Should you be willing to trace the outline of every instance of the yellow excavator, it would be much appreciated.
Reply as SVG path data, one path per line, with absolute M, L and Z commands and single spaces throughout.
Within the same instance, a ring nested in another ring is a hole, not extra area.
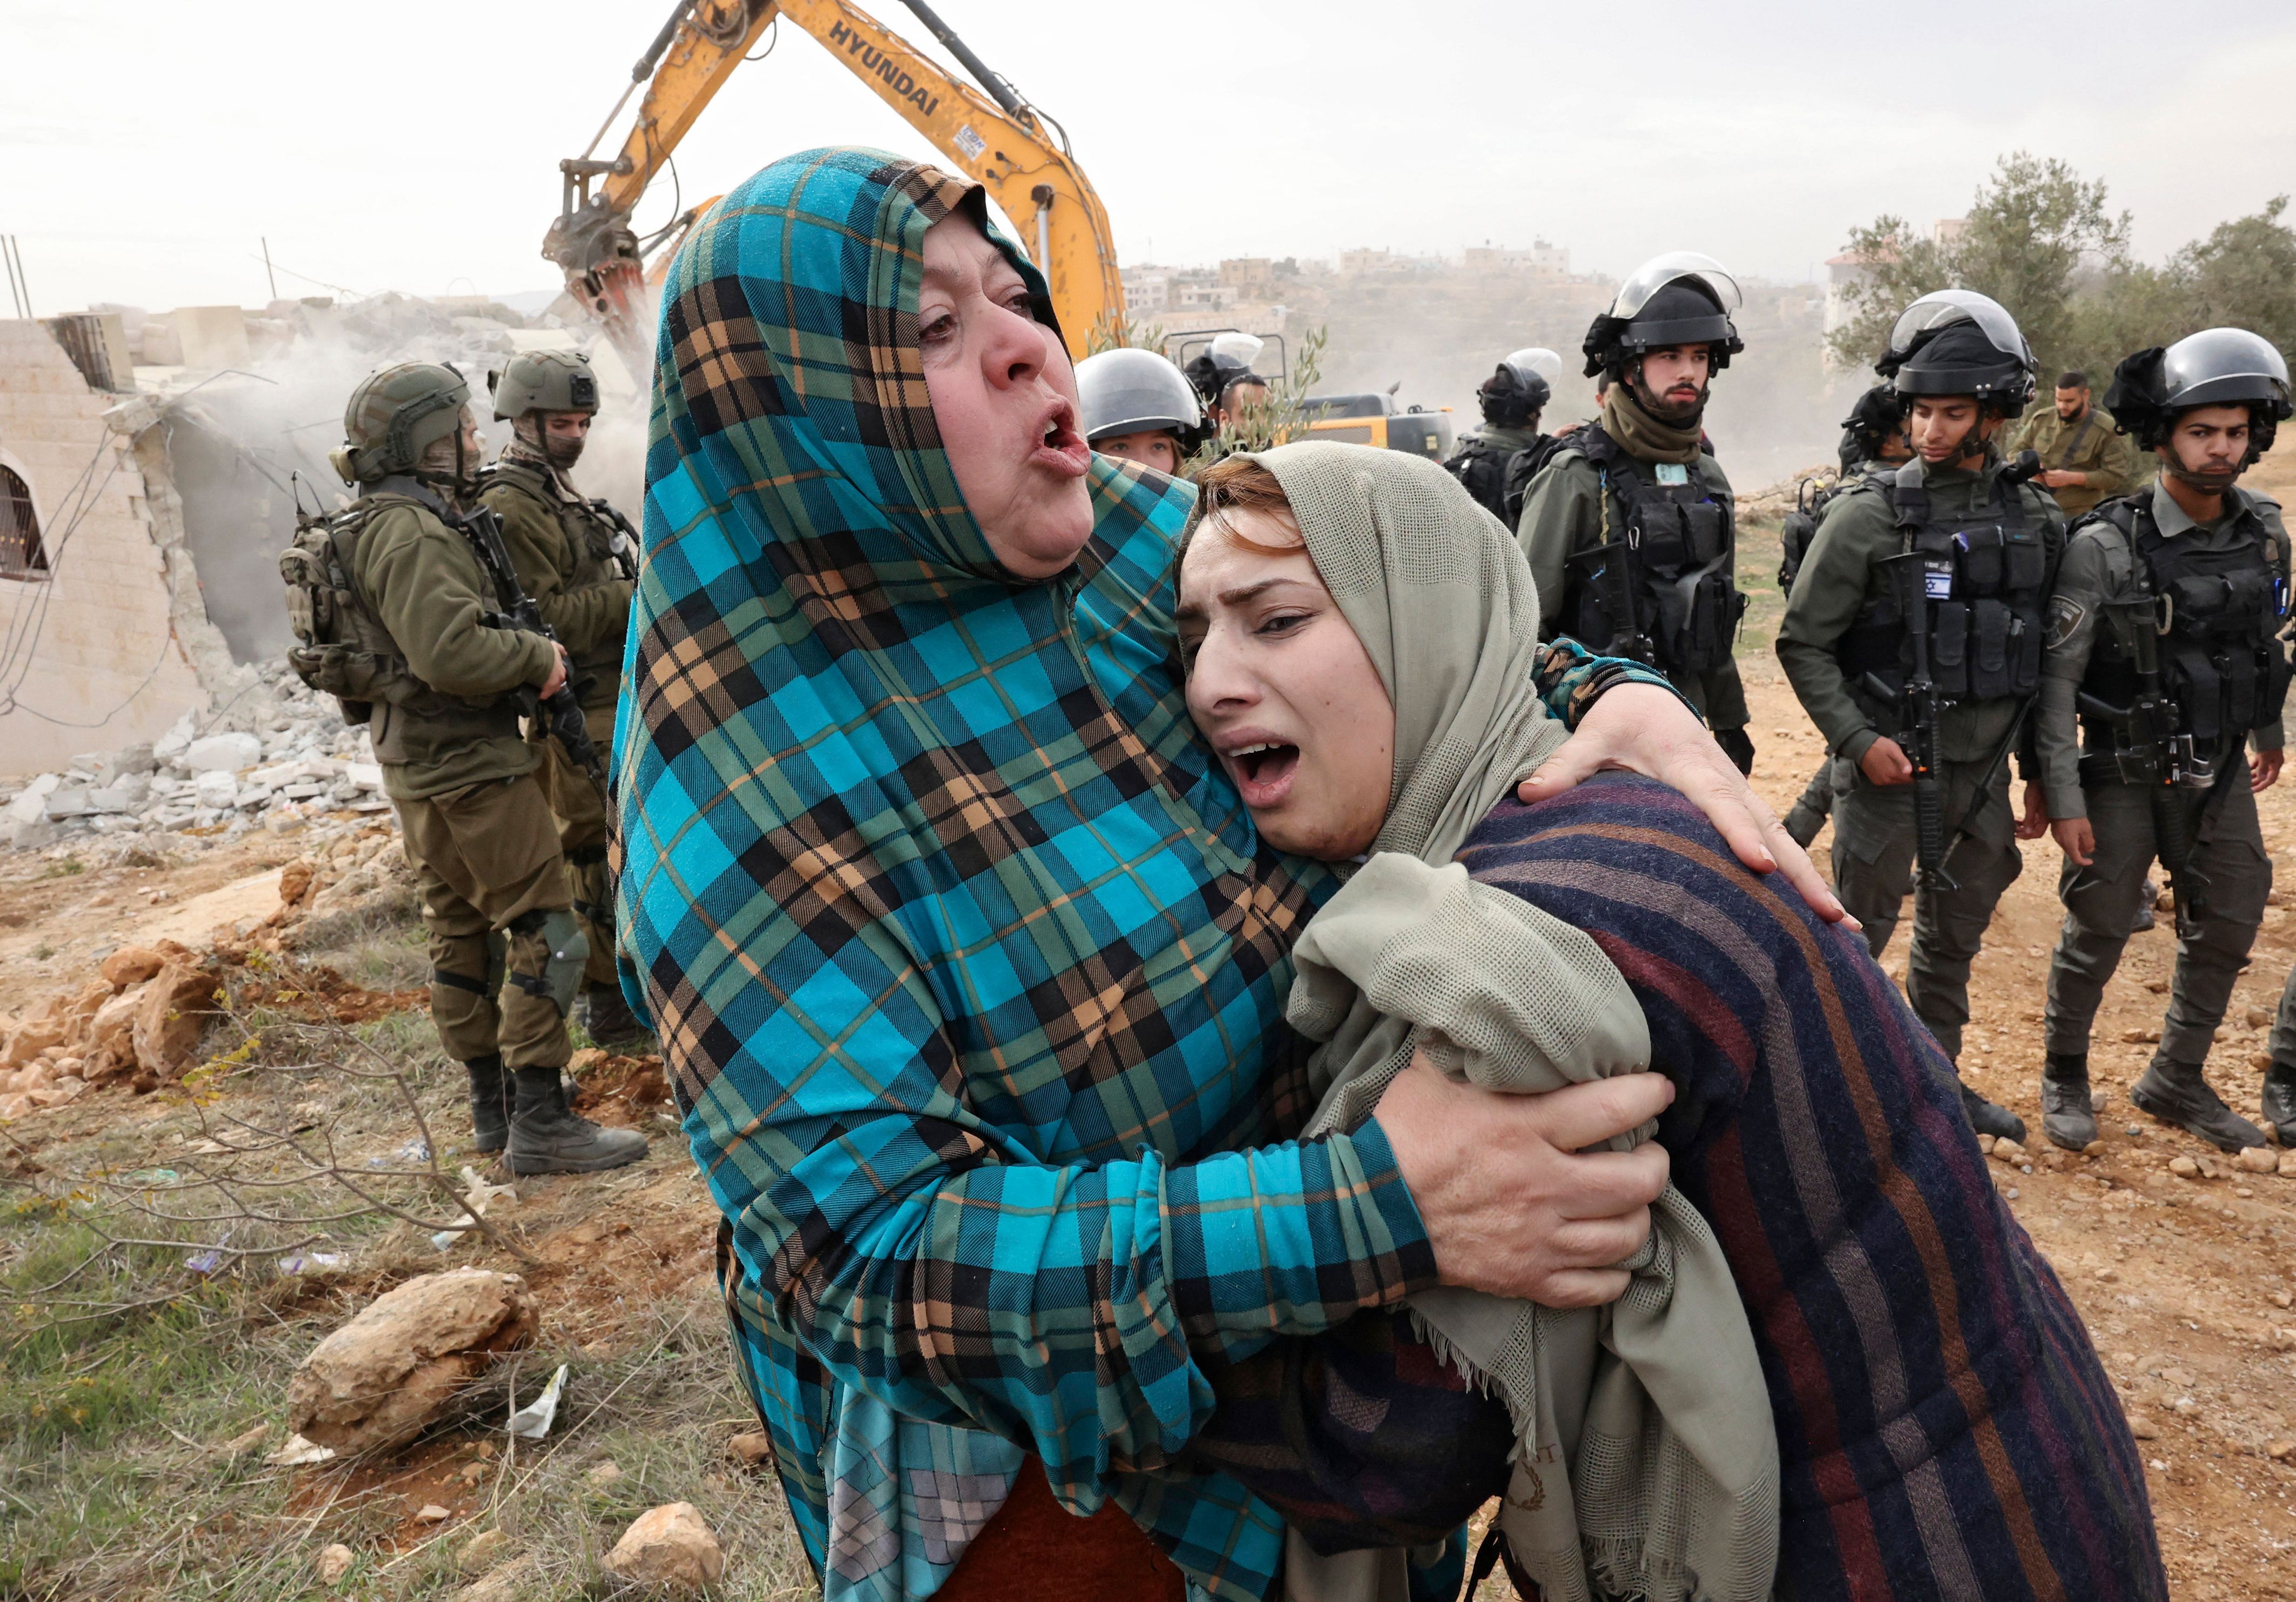
M 783 17 L 811 37 L 977 182 L 1022 232 L 1032 258 L 1049 279 L 1052 303 L 1073 357 L 1086 355 L 1095 329 L 1122 329 L 1126 304 L 1106 212 L 1055 120 L 1024 100 L 1007 80 L 992 71 L 922 0 L 903 3 L 980 86 L 960 82 L 849 0 L 678 0 L 584 155 L 562 161 L 562 211 L 547 232 L 542 253 L 563 269 L 570 295 L 600 321 L 635 373 L 644 373 L 652 358 L 646 260 L 654 255 L 656 282 L 675 249 L 715 201 L 687 209 L 647 241 L 636 236 L 630 220 L 639 199 L 724 83 Z M 621 151 L 611 160 L 594 159 L 598 145 L 641 85 L 644 94 Z

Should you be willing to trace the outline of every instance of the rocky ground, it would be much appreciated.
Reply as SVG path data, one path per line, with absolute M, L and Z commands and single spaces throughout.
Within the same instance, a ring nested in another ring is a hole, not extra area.
M 37 820 L 59 831 L 0 857 L 0 1043 L 22 1040 L 27 1018 L 67 1023 L 0 1079 L 0 1596 L 79 1597 L 562 1597 L 606 1595 L 632 1560 L 612 1552 L 645 1515 L 676 1563 L 698 1561 L 691 1524 L 706 1525 L 724 1554 L 719 1595 L 763 1598 L 810 1593 L 791 1532 L 729 1369 L 710 1267 L 715 1216 L 667 1112 L 659 1059 L 585 1051 L 576 1062 L 586 1109 L 655 1137 L 646 1162 L 612 1175 L 521 1181 L 483 1210 L 491 1239 L 452 1229 L 469 1201 L 455 1068 L 439 1057 L 420 1006 L 424 958 L 387 810 L 353 810 L 370 790 L 340 782 L 361 753 L 291 699 L 253 720 L 260 749 L 204 822 L 94 810 Z M 2166 923 L 2135 940 L 2098 1023 L 2094 1070 L 2107 1103 L 2096 1155 L 1997 1150 L 1997 1180 L 2081 1307 L 2141 1438 L 2176 1595 L 2204 1602 L 2296 1598 L 2296 1179 L 2237 1165 L 2130 1110 L 2126 1097 L 2158 1027 L 2176 944 Z M 534 1305 L 534 1335 L 395 1455 L 291 1463 L 291 1376 L 316 1345 L 391 1289 L 427 1273 L 465 1267 L 518 1276 Z M 1972 1081 L 2038 1127 L 2039 1029 L 2060 857 L 2046 841 L 2031 846 L 1977 968 L 1967 1064 Z M 1745 648 L 1761 790 L 1783 809 L 1815 767 L 1820 749 L 1767 653 L 1776 608 L 1758 532 L 1742 575 L 1757 595 Z M 2254 1112 L 2264 1030 L 2296 953 L 2296 911 L 2273 907 L 2211 1066 L 2230 1102 Z M 194 1047 L 115 1027 L 100 1070 L 94 1018 L 160 982 L 174 964 L 224 994 Z M 502 1425 L 563 1363 L 570 1377 L 556 1421 L 539 1442 L 511 1439 Z M 2296 786 L 2261 798 L 2275 864 L 2296 868 Z M 266 785 L 258 767 L 325 761 L 341 773 Z M 274 1196 L 261 1223 L 200 1200 Z M 101 761 L 48 790 L 109 787 Z M 1903 936 L 1884 962 L 1902 973 Z

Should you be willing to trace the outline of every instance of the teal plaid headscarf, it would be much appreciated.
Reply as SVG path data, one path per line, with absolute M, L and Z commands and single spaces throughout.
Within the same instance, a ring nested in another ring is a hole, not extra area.
M 976 186 L 882 152 L 836 148 L 777 161 L 726 197 L 676 260 L 666 288 L 649 456 L 644 549 L 619 724 L 621 959 L 627 985 L 658 1022 L 694 1153 L 726 1220 L 722 1254 L 745 1374 L 773 1436 L 793 1514 L 830 1598 L 917 1597 L 935 1590 L 1034 1452 L 1060 1499 L 1084 1512 L 1111 1496 L 1213 1595 L 1257 1598 L 1275 1572 L 1282 1534 L 1274 1513 L 1226 1477 L 1175 1466 L 1213 1401 L 1192 1351 L 1240 1355 L 1279 1334 L 1311 1334 L 1432 1279 L 1432 1254 L 1377 1128 L 1307 1146 L 1257 1145 L 1297 1122 L 1298 1073 L 1267 1071 L 1291 973 L 1284 953 L 1323 878 L 1260 849 L 1233 789 L 1193 740 L 1171 649 L 1170 556 L 1192 491 L 1148 470 L 1095 458 L 1095 535 L 1068 575 L 1027 583 L 1000 570 L 963 502 L 929 407 L 915 327 L 924 231 L 955 210 L 985 221 Z M 1041 299 L 1044 282 L 1009 242 L 991 232 Z

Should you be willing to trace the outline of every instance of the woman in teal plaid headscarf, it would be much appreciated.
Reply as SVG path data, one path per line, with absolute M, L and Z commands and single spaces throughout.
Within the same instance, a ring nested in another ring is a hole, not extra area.
M 887 153 L 839 148 L 778 161 L 726 198 L 676 261 L 667 286 L 649 457 L 644 555 L 618 728 L 624 986 L 658 1023 L 696 1158 L 724 1213 L 720 1258 L 745 1377 L 770 1432 L 794 1519 L 829 1598 L 920 1597 L 936 1590 L 1034 1455 L 1062 1505 L 1087 1514 L 1111 1498 L 1211 1596 L 1259 1598 L 1279 1564 L 1281 1522 L 1231 1478 L 1175 1462 L 1213 1407 L 1197 1358 L 1238 1358 L 1280 1335 L 1311 1335 L 1435 1283 L 1433 1253 L 1381 1130 L 1284 1146 L 1306 1110 L 1280 1025 L 1290 941 L 1324 886 L 1316 869 L 1262 850 L 1232 788 L 1194 743 L 1172 660 L 1168 560 L 1192 494 L 1184 484 L 1105 457 L 1089 458 L 1091 536 L 1071 567 L 1027 581 L 1002 563 L 965 503 L 927 396 L 917 318 L 926 230 L 959 210 L 988 228 L 978 187 Z M 1041 277 L 991 230 L 1047 324 Z M 1551 705 L 1586 687 L 1585 663 L 1558 679 Z

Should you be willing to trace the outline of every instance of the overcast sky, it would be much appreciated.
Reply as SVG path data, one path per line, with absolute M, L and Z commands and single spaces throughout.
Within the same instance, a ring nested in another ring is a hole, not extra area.
M 1765 4 L 1278 4 L 1269 0 L 938 0 L 942 16 L 991 64 L 1063 123 L 1111 216 L 1123 259 L 1195 262 L 1242 254 L 1321 256 L 1357 245 L 1448 253 L 1478 242 L 1565 244 L 1578 269 L 1619 274 L 1661 249 L 1701 248 L 1749 275 L 1806 278 L 1856 224 L 1888 209 L 1919 223 L 1961 212 L 1997 155 L 2021 146 L 2107 180 L 2150 257 L 2296 185 L 2286 87 L 2296 79 L 2296 8 L 2244 7 L 2227 12 L 2097 0 L 2074 6 L 1936 0 L 1918 9 L 1779 0 Z M 268 236 L 282 292 L 536 291 L 555 283 L 536 248 L 558 203 L 557 158 L 579 152 L 668 10 L 667 0 L 395 0 L 390 5 L 250 0 L 113 0 L 102 6 L 0 0 L 0 233 L 14 233 L 42 316 L 108 299 L 154 308 L 268 299 L 258 240 Z M 922 141 L 801 31 L 784 22 L 774 55 L 738 71 L 677 153 L 686 198 L 718 193 L 777 156 L 814 144 L 857 141 L 931 156 Z M 927 37 L 898 0 L 869 0 L 877 15 L 915 41 Z M 2177 147 L 2214 118 L 2221 145 L 2187 156 Z M 667 181 L 641 207 L 642 229 L 671 213 Z

